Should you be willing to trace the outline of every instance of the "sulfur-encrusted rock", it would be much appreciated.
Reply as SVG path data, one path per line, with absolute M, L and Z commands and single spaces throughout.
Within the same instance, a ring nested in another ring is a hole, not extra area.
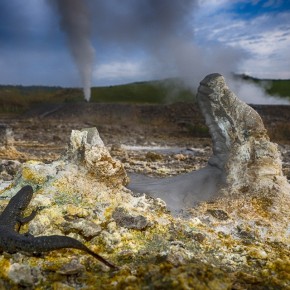
M 127 184 L 128 180 L 126 173 L 123 166 L 121 162 L 117 160 L 112 158 L 108 150 L 101 139 L 98 132 L 96 128 L 88 128 L 81 131 L 73 130 L 71 134 L 70 143 L 69 148 L 67 154 L 68 160 L 86 168 L 90 174 L 94 175 L 95 178 L 101 181 L 108 182 L 109 186 L 123 185 Z

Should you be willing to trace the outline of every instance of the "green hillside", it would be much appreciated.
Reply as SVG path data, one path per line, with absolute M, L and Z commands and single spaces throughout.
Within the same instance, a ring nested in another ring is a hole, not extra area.
M 96 87 L 92 88 L 92 92 L 91 101 L 96 102 L 110 102 L 141 103 L 170 103 L 179 101 L 186 102 L 191 102 L 194 100 L 195 96 L 193 92 L 190 89 L 186 88 L 182 81 L 175 79 L 169 79 L 160 81 L 139 82 L 122 85 L 105 87 Z
M 183 82 L 177 79 L 166 79 L 168 80 L 157 81 L 141 82 L 104 87 L 93 87 L 91 91 L 91 102 L 124 103 L 154 103 L 159 104 L 163 103 L 184 102 L 193 102 L 195 95 L 187 88 L 185 88 Z M 84 99 L 82 89 L 78 88 L 44 87 L 46 86 L 31 86 L 27 87 L 23 86 L 14 86 L 0 85 L 0 112 L 14 112 L 16 113 L 24 111 L 28 109 L 32 106 L 39 103 L 57 103 L 83 101 Z
M 67 89 L 64 89 L 60 87 L 35 86 L 20 86 L 4 85 L 0 85 L 0 112 L 12 112 L 16 113 L 21 112 L 29 108 L 35 104 L 46 102 L 64 102 L 66 97 L 65 95 L 68 95 Z
M 290 98 L 290 80 L 283 80 L 259 79 L 255 78 L 245 75 L 241 75 L 237 77 L 239 77 L 247 81 L 253 82 L 263 87 L 267 93 L 268 94 L 272 96 L 275 96 L 286 97 Z
M 147 103 L 156 104 L 180 102 L 193 102 L 195 99 L 195 93 L 185 86 L 181 80 L 173 78 L 164 80 L 131 83 L 127 84 L 103 87 L 93 87 L 92 90 L 91 102 L 124 103 Z M 24 111 L 36 104 L 43 103 L 58 103 L 84 101 L 82 89 L 78 88 L 68 88 L 40 86 L 22 86 L 0 85 L 0 112 L 13 113 L 19 113 Z M 276 95 L 289 98 L 290 94 L 290 80 L 261 80 L 244 75 L 234 76 L 243 79 L 247 81 L 256 83 L 264 87 L 269 95 Z

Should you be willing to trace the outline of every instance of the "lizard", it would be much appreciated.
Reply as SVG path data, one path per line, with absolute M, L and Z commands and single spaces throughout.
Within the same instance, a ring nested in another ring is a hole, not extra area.
M 28 207 L 33 195 L 33 189 L 30 185 L 26 185 L 16 193 L 16 195 L 12 197 L 6 207 L 0 215 L 0 252 L 4 251 L 12 254 L 18 252 L 23 252 L 37 255 L 59 249 L 66 248 L 72 248 L 81 250 L 93 256 L 107 266 L 113 269 L 117 269 L 117 267 L 98 254 L 94 252 L 76 239 L 66 236 L 57 235 L 43 236 L 39 236 L 35 237 L 29 233 L 20 234 L 19 232 L 22 225 L 31 221 L 37 215 L 37 210 L 34 210 L 29 216 L 23 217 L 23 211 Z

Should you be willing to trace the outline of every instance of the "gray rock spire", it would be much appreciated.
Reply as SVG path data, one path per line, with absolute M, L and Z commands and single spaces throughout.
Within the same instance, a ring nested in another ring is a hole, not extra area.
M 261 118 L 257 112 L 245 103 L 238 99 L 228 88 L 222 75 L 215 73 L 207 76 L 202 80 L 198 89 L 197 101 L 209 129 L 213 144 L 213 154 L 210 158 L 206 167 L 186 174 L 167 178 L 151 178 L 143 175 L 131 174 L 129 188 L 136 192 L 143 192 L 155 197 L 163 198 L 170 210 L 175 211 L 194 206 L 197 202 L 209 200 L 219 195 L 230 195 L 236 193 L 251 194 L 255 196 L 263 196 L 275 188 L 281 192 L 289 192 L 289 185 L 282 173 L 281 159 L 276 144 L 270 142 Z

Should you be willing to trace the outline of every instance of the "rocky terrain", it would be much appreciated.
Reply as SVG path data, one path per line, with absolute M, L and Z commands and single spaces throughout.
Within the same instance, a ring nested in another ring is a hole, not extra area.
M 22 161 L 30 159 L 35 159 L 47 162 L 57 159 L 65 150 L 68 144 L 71 130 L 93 127 L 97 127 L 102 139 L 108 148 L 112 150 L 112 154 L 124 162 L 127 170 L 163 175 L 168 174 L 173 174 L 192 170 L 204 165 L 211 153 L 212 142 L 203 118 L 196 104 L 177 103 L 170 105 L 147 105 L 105 104 L 87 103 L 86 102 L 62 105 L 39 105 L 22 115 L 0 115 L 0 122 L 10 127 L 12 131 L 14 147 L 23 154 L 21 156 L 5 150 L 1 150 L 1 158 Z M 282 155 L 284 172 L 290 180 L 290 106 L 279 106 L 255 105 L 254 107 L 261 116 L 272 140 L 278 144 Z
M 279 208 L 273 209 L 272 199 L 253 196 L 246 198 L 242 195 L 234 201 L 226 200 L 202 203 L 199 207 L 175 216 L 168 212 L 163 201 L 133 194 L 124 187 L 128 181 L 125 172 L 137 172 L 159 177 L 171 176 L 199 169 L 207 164 L 208 159 L 212 154 L 212 141 L 200 111 L 196 104 L 145 105 L 69 103 L 64 105 L 46 105 L 38 106 L 22 115 L 0 115 L 1 129 L 1 185 L 2 191 L 0 209 L 7 205 L 7 199 L 28 182 L 34 188 L 35 197 L 31 204 L 32 209 L 40 206 L 41 210 L 25 229 L 35 236 L 53 234 L 69 235 L 81 241 L 119 266 L 119 271 L 111 272 L 102 265 L 86 255 L 74 250 L 63 250 L 51 252 L 43 258 L 29 257 L 21 253 L 11 254 L 5 253 L 0 259 L 0 265 L 3 269 L 0 278 L 0 287 L 7 289 L 33 289 L 110 289 L 290 289 L 289 236 L 276 234 L 287 222 L 288 215 L 284 208 L 278 214 Z M 290 153 L 289 106 L 254 106 L 261 116 L 272 140 L 277 143 L 282 155 L 283 174 L 290 180 Z M 103 142 L 92 143 L 81 129 L 96 127 Z M 77 130 L 72 136 L 71 130 Z

